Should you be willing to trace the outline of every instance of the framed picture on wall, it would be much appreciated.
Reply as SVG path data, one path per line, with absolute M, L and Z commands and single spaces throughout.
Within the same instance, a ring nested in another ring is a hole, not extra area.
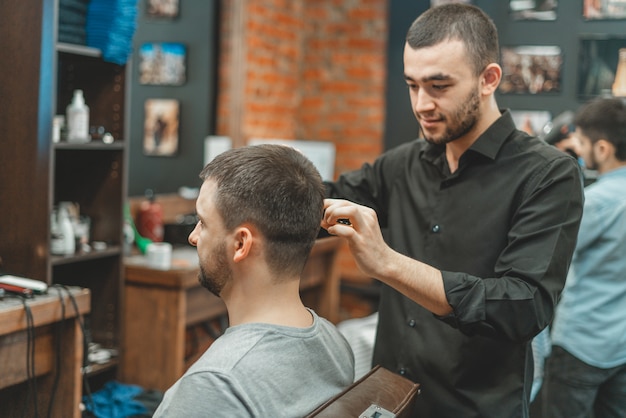
M 589 34 L 581 37 L 580 42 L 578 66 L 577 91 L 579 98 L 586 100 L 598 96 L 607 95 L 611 95 L 619 59 L 620 50 L 626 49 L 626 35 L 617 35 Z
M 186 80 L 186 45 L 179 43 L 143 43 L 139 49 L 139 83 L 143 85 L 165 85 L 178 86 L 184 84 Z
M 626 1 L 622 0 L 584 0 L 583 5 L 583 18 L 589 20 L 612 19 L 626 19 Z
M 440 5 L 452 3 L 458 3 L 471 4 L 474 2 L 471 0 L 430 0 L 430 5 L 431 7 L 435 7 Z
M 561 75 L 563 60 L 561 49 L 557 46 L 518 46 L 514 47 L 501 47 L 501 57 L 503 73 L 501 82 L 498 89 L 502 94 L 535 94 L 558 93 L 561 89 Z
M 146 4 L 145 10 L 146 12 L 146 16 L 150 18 L 160 18 L 171 19 L 177 17 L 179 13 L 179 0 L 145 0 Z
M 147 99 L 145 103 L 144 132 L 143 149 L 145 155 L 154 156 L 173 156 L 178 152 L 179 136 L 179 119 L 180 111 L 179 101 L 174 99 Z
M 518 0 L 510 0 L 509 4 L 509 8 L 512 18 L 516 20 L 545 20 L 547 21 L 556 20 L 556 11 L 558 0 L 542 0 L 538 1 Z

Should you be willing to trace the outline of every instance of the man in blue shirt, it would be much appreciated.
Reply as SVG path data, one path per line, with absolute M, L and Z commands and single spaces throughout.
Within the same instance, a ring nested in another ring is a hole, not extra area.
M 594 418 L 626 417 L 626 145 L 626 106 L 621 99 L 596 99 L 580 109 L 574 121 L 580 145 L 579 153 L 589 169 L 598 170 L 598 181 L 586 188 L 584 208 L 575 252 L 561 300 L 558 305 L 552 328 L 553 350 L 546 367 L 544 415 L 553 418 L 588 418 L 593 410 Z

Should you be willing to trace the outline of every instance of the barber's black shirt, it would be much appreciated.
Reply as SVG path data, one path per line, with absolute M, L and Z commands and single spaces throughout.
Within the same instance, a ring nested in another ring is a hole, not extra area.
M 487 418 L 527 417 L 533 364 L 529 340 L 550 322 L 559 293 L 562 289 L 575 244 L 582 208 L 583 197 L 580 168 L 574 158 L 516 129 L 509 112 L 505 112 L 462 156 L 457 171 L 451 174 L 445 156 L 445 147 L 432 145 L 421 139 L 402 145 L 383 154 L 372 164 L 365 164 L 360 170 L 344 174 L 334 183 L 327 184 L 328 197 L 345 198 L 375 209 L 389 245 L 397 251 L 441 270 L 447 299 L 454 312 L 447 317 L 439 318 L 386 285 L 382 289 L 374 362 L 406 376 L 422 385 L 416 408 L 416 417 Z

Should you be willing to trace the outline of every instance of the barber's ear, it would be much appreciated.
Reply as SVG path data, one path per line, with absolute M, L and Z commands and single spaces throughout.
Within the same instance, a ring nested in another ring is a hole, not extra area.
M 489 95 L 493 93 L 497 88 L 501 80 L 502 74 L 502 70 L 500 66 L 496 63 L 491 63 L 484 69 L 481 75 L 481 93 L 484 95 Z
M 253 235 L 251 230 L 247 227 L 240 227 L 235 230 L 233 243 L 234 247 L 233 260 L 236 263 L 242 261 L 250 255 L 251 253 L 253 241 Z

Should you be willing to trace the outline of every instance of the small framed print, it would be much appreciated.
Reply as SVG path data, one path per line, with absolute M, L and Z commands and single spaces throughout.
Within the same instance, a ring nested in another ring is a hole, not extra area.
M 584 0 L 583 9 L 583 18 L 587 20 L 609 20 L 607 19 L 615 20 L 626 19 L 626 1 L 622 0 Z
M 519 46 L 515 47 L 501 47 L 501 57 L 503 73 L 499 89 L 500 93 L 507 94 L 535 94 L 558 93 L 561 89 L 561 73 L 563 61 L 561 50 L 558 46 Z
M 430 6 L 433 7 L 439 6 L 445 4 L 454 3 L 458 3 L 471 4 L 474 2 L 471 0 L 430 0 Z
M 145 103 L 144 135 L 143 146 L 144 155 L 155 156 L 173 156 L 178 152 L 179 138 L 179 119 L 180 111 L 179 101 L 174 99 L 147 99 Z
M 526 0 L 509 0 L 509 10 L 514 20 L 536 20 L 551 21 L 556 20 L 557 15 L 556 12 L 558 1 L 556 0 L 530 1 Z
M 626 35 L 587 34 L 580 38 L 578 61 L 577 92 L 580 99 L 585 100 L 589 100 L 597 96 L 612 95 L 612 88 L 614 83 L 619 61 L 620 50 L 626 49 Z
M 165 85 L 178 86 L 184 84 L 186 80 L 186 45 L 179 43 L 145 43 L 139 47 L 139 82 L 143 85 Z
M 146 8 L 145 8 L 147 17 L 152 18 L 160 18 L 171 19 L 177 17 L 179 13 L 179 0 L 146 0 Z

